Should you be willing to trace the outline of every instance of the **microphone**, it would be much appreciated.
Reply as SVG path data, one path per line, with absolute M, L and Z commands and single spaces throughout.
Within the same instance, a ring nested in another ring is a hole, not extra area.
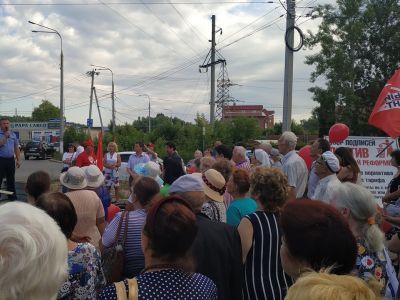
M 5 127 L 6 130 L 4 131 L 7 133 L 6 136 L 7 140 L 10 136 L 9 127 Z

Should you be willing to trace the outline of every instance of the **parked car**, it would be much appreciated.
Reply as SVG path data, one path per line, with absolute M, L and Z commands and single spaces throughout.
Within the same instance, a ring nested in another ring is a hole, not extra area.
M 54 142 L 56 143 L 50 143 L 48 144 L 49 148 L 54 150 L 54 153 L 55 151 L 60 152 L 60 143 L 58 142 Z
M 46 159 L 47 157 L 51 157 L 54 153 L 55 150 L 49 147 L 47 143 L 40 141 L 31 141 L 26 144 L 25 148 L 24 153 L 25 160 L 27 160 L 31 157 L 39 158 L 42 159 Z
M 132 154 L 136 154 L 135 153 L 134 151 L 125 151 L 123 152 L 118 152 L 121 158 L 121 165 L 119 169 L 119 180 L 126 181 L 128 181 L 129 177 L 129 175 L 126 169 L 128 164 L 129 158 Z M 157 162 L 162 168 L 163 160 L 159 158 L 158 159 L 157 157 Z

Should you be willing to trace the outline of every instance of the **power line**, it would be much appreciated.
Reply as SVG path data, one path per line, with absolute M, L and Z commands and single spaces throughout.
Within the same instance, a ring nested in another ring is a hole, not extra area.
M 199 41 L 201 42 L 203 40 L 207 40 L 207 37 L 206 37 L 194 27 L 180 12 L 174 5 L 170 0 L 168 0 L 171 6 L 174 10 L 180 17 L 193 33 L 197 36 Z M 197 31 L 202 35 L 203 35 L 203 38 L 199 36 L 197 32 L 195 31 Z
M 160 41 L 154 36 L 147 32 L 139 26 L 134 23 L 133 23 L 127 18 L 115 9 L 110 6 L 106 3 L 101 0 L 97 0 L 102 4 L 109 9 L 122 18 L 132 26 L 136 28 L 138 30 L 151 38 L 159 44 L 165 47 L 166 45 Z M 181 54 L 176 51 L 173 47 L 169 46 L 166 47 L 170 49 L 174 52 L 179 56 L 181 56 L 185 58 L 186 60 L 190 60 L 188 58 Z
M 187 2 L 149 2 L 145 4 L 150 5 L 168 5 L 171 3 L 175 5 L 205 5 L 226 4 L 266 4 L 277 3 L 274 1 L 218 1 L 196 2 L 191 2 L 185 1 Z M 82 3 L 78 2 L 72 3 L 65 3 L 59 2 L 61 3 L 0 3 L 0 6 L 95 6 L 104 5 L 101 3 L 92 2 L 90 3 Z M 143 5 L 143 3 L 139 2 L 107 2 L 106 5 Z
M 248 24 L 237 31 L 229 35 L 222 39 L 219 43 L 221 43 L 233 36 L 247 28 L 253 24 L 257 22 L 274 11 L 278 8 L 280 7 L 278 6 L 276 6 L 276 7 L 270 10 L 266 13 L 252 21 L 253 22 L 248 23 Z
M 180 34 L 179 34 L 174 30 L 171 27 L 167 22 L 160 17 L 142 0 L 140 0 L 149 12 L 162 23 L 167 25 L 168 26 L 167 29 L 178 37 L 178 39 L 182 41 L 185 44 L 199 57 L 201 57 L 199 53 L 188 43 L 182 38 Z
M 243 39 L 255 34 L 256 33 L 260 31 L 268 28 L 275 24 L 276 22 L 284 16 L 284 15 L 285 14 L 281 15 L 269 23 L 262 26 L 258 28 L 252 32 L 249 33 L 237 39 L 230 43 L 219 48 L 219 50 L 221 50 L 238 42 L 242 40 Z
M 145 80 L 140 81 L 134 85 L 123 88 L 115 92 L 119 92 L 136 88 L 144 86 L 154 81 L 162 80 L 170 76 L 188 68 L 193 65 L 201 61 L 197 59 L 193 59 L 190 63 L 185 63 L 167 70 Z
M 49 88 L 26 94 L 27 95 L 18 96 L 13 98 L 5 99 L 1 100 L 2 103 L 5 102 L 13 101 L 18 100 L 32 96 L 45 93 L 47 91 L 55 89 L 60 87 L 60 85 L 59 84 Z M 73 78 L 68 82 L 63 85 L 66 86 L 72 84 L 73 81 L 79 81 L 83 80 L 86 76 L 85 74 L 81 74 Z

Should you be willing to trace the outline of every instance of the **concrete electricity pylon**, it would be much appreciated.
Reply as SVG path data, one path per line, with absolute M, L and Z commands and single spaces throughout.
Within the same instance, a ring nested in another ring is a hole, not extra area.
M 219 60 L 215 61 L 216 51 L 216 49 L 215 34 L 219 32 L 222 34 L 222 29 L 215 30 L 215 25 L 216 19 L 215 15 L 212 15 L 211 41 L 210 39 L 209 42 L 211 42 L 211 47 L 209 52 L 203 63 L 203 65 L 199 66 L 199 71 L 201 72 L 200 68 L 205 68 L 207 71 L 209 66 L 211 69 L 211 73 L 210 96 L 210 124 L 213 124 L 215 120 L 215 69 L 215 65 L 221 63 L 222 60 Z

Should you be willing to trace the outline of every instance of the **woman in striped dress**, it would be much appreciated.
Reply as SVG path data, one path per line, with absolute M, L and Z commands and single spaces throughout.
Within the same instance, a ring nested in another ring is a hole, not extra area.
M 125 255 L 123 275 L 124 278 L 131 278 L 139 275 L 144 267 L 144 255 L 141 246 L 141 236 L 147 213 L 147 207 L 154 196 L 160 192 L 159 184 L 153 179 L 149 177 L 141 177 L 135 184 L 133 192 L 133 211 L 130 211 L 124 216 L 128 218 L 128 228 L 124 249 Z M 106 228 L 102 240 L 103 248 L 111 247 L 117 236 L 118 226 L 123 215 L 120 211 L 115 217 L 110 224 Z M 122 227 L 120 233 L 120 238 L 122 241 L 124 234 L 124 227 Z
M 284 272 L 280 261 L 281 231 L 279 224 L 279 213 L 288 196 L 288 183 L 286 178 L 280 170 L 274 168 L 258 167 L 252 173 L 250 181 L 251 186 L 250 188 L 251 198 L 256 200 L 259 210 L 244 217 L 241 222 L 238 228 L 242 243 L 242 249 L 244 266 L 243 299 L 284 299 L 288 289 L 292 283 L 292 279 Z

